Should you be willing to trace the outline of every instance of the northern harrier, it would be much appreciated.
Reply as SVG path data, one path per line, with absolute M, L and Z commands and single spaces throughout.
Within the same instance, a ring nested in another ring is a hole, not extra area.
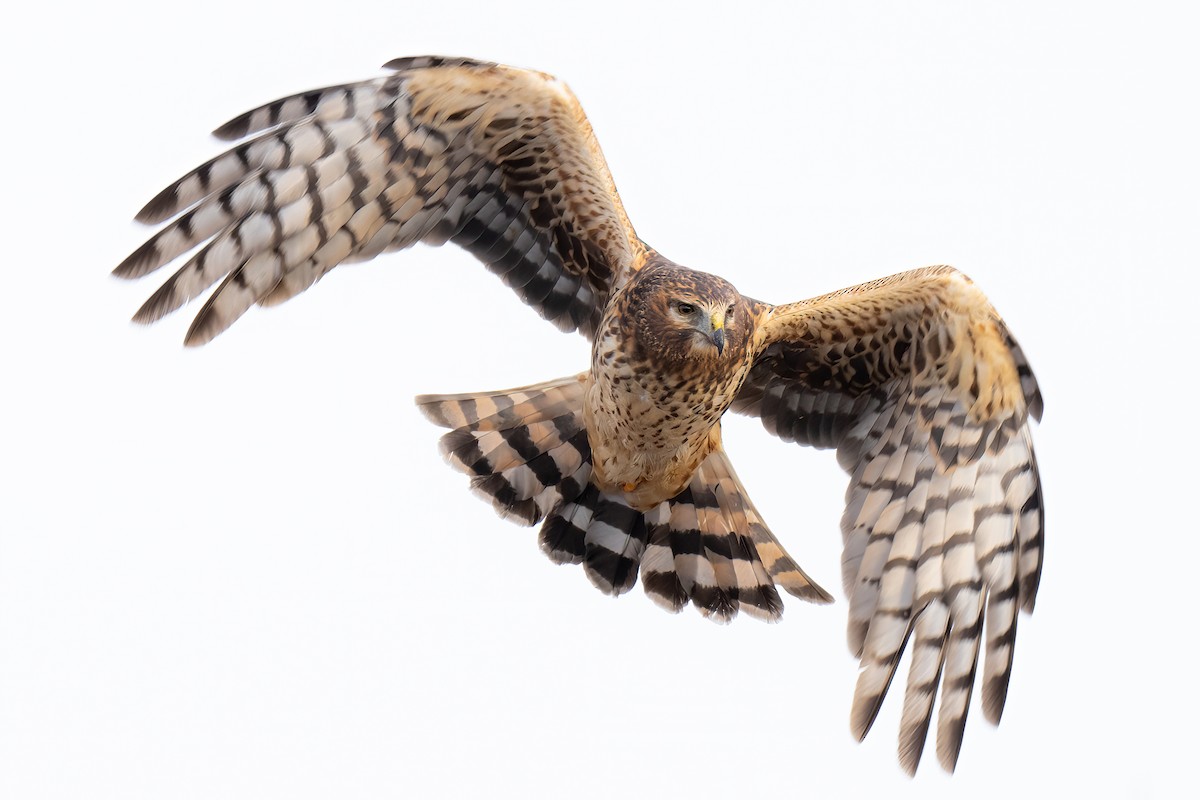
M 952 771 L 958 756 L 986 618 L 982 710 L 993 723 L 1001 717 L 1012 663 L 1018 608 L 1032 611 L 1042 560 L 1043 511 L 1028 421 L 1043 409 L 1035 379 L 1013 336 L 977 286 L 950 266 L 919 269 L 805 301 L 777 306 L 744 297 L 726 280 L 677 265 L 644 244 L 630 226 L 589 123 L 567 86 L 545 74 L 460 58 L 423 57 L 394 60 L 386 77 L 296 94 L 243 114 L 215 131 L 221 139 L 247 139 L 169 186 L 136 215 L 144 223 L 170 222 L 115 270 L 120 277 L 138 278 L 200 247 L 133 317 L 137 322 L 155 322 L 220 281 L 187 332 L 186 344 L 203 345 L 254 305 L 277 305 L 309 287 L 338 264 L 421 243 L 454 242 L 470 251 L 548 321 L 593 341 L 591 367 L 578 375 L 507 391 L 417 398 L 428 418 L 451 430 L 441 439 L 445 455 L 503 515 L 540 528 L 541 549 L 556 562 L 581 564 L 591 582 L 610 595 L 629 591 L 640 573 L 645 593 L 672 612 L 691 603 L 712 620 L 727 621 L 741 611 L 770 620 L 782 613 L 778 587 L 807 601 L 831 601 L 785 551 L 754 508 L 721 446 L 720 419 L 727 410 L 759 416 L 768 431 L 787 441 L 835 449 L 851 478 L 844 521 L 843 583 L 849 599 L 849 644 L 863 663 L 852 708 L 852 732 L 866 736 L 908 641 L 914 642 L 900 733 L 900 761 L 911 774 L 918 765 L 939 683 L 938 757 Z

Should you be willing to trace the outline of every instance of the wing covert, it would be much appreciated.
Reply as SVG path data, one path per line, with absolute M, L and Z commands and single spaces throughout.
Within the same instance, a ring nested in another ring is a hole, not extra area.
M 1011 669 L 1018 608 L 1032 612 L 1042 561 L 1043 510 L 1028 417 L 1040 418 L 1042 402 L 1033 373 L 1011 333 L 974 283 L 951 267 L 932 266 L 771 310 L 759 331 L 759 353 L 733 409 L 760 417 L 767 430 L 785 440 L 836 450 L 839 462 L 851 475 L 844 518 L 843 583 L 850 602 L 847 640 L 862 664 L 850 722 L 856 737 L 864 738 L 874 720 L 907 642 L 914 644 L 901 723 L 900 760 L 910 773 L 916 770 L 931 719 L 935 692 L 942 686 L 936 751 L 944 768 L 952 771 L 958 756 L 981 646 L 985 638 L 982 693 L 985 717 L 994 723 L 1001 717 Z
M 392 74 L 372 80 L 298 93 L 242 114 L 215 130 L 220 139 L 248 138 L 162 190 L 136 217 L 142 223 L 168 223 L 115 269 L 118 277 L 137 278 L 195 251 L 134 316 L 135 322 L 154 322 L 221 282 L 201 309 L 187 336 L 187 345 L 203 344 L 219 334 L 253 305 L 274 305 L 305 291 L 333 267 L 413 245 L 454 242 L 475 255 L 538 312 L 561 329 L 593 334 L 610 293 L 641 263 L 646 250 L 629 224 L 602 154 L 580 106 L 564 84 L 545 74 L 460 58 L 422 57 L 391 61 Z

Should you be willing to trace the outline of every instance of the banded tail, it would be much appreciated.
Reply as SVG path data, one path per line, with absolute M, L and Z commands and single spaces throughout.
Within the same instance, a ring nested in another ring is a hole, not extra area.
M 530 525 L 542 521 L 539 539 L 542 550 L 555 562 L 581 564 L 592 583 L 605 594 L 620 595 L 632 588 L 641 570 L 643 588 L 653 601 L 675 613 L 691 602 L 707 617 L 725 623 L 742 611 L 762 619 L 777 620 L 783 608 L 777 585 L 794 596 L 814 602 L 832 602 L 831 596 L 811 580 L 779 544 L 748 498 L 723 449 L 709 455 L 682 493 L 644 513 L 629 506 L 620 495 L 603 491 L 591 481 L 592 461 L 583 414 L 586 375 L 580 375 L 495 393 L 418 396 L 416 403 L 432 422 L 452 430 L 441 438 L 442 453 L 453 466 L 471 476 L 471 488 L 490 502 L 501 516 Z

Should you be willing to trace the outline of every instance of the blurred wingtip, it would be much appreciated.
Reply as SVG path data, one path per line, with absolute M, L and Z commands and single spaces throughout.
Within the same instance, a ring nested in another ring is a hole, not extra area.
M 249 132 L 250 122 L 253 112 L 249 111 L 238 115 L 215 128 L 211 133 L 217 139 L 223 141 L 234 141 L 243 138 Z
M 910 779 L 915 776 L 920 763 L 928 730 L 928 720 L 926 719 L 923 725 L 919 725 L 907 730 L 902 726 L 898 750 L 898 759 L 901 767 Z
M 157 249 L 155 242 L 152 238 L 140 246 L 119 263 L 112 271 L 113 275 L 121 279 L 130 280 L 138 278 L 148 274 L 158 268 Z
M 173 184 L 161 191 L 135 214 L 134 218 L 137 222 L 145 224 L 157 224 L 165 221 L 175 214 L 178 199 L 177 184 Z

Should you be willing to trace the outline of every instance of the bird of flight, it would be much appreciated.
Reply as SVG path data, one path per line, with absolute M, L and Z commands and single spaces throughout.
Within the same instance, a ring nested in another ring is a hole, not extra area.
M 964 274 L 945 266 L 910 271 L 801 302 L 773 305 L 743 296 L 727 280 L 673 263 L 635 235 L 583 110 L 565 85 L 547 74 L 462 58 L 420 57 L 392 60 L 387 76 L 288 96 L 241 115 L 215 130 L 218 137 L 242 142 L 176 181 L 145 206 L 136 219 L 166 225 L 115 269 L 117 276 L 137 279 L 196 250 L 134 315 L 137 322 L 155 322 L 218 283 L 186 333 L 187 345 L 206 344 L 254 305 L 277 305 L 310 287 L 337 265 L 422 243 L 464 246 L 547 320 L 592 341 L 591 365 L 580 374 L 506 391 L 418 397 L 417 404 L 443 428 L 442 452 L 504 516 L 540 528 L 540 547 L 555 562 L 580 564 L 593 585 L 609 594 L 625 593 L 639 578 L 650 598 L 673 612 L 691 604 L 709 618 L 726 622 L 740 612 L 771 621 L 783 611 L 779 589 L 808 601 L 832 601 L 790 557 L 752 504 L 722 447 L 720 419 L 728 410 L 753 415 L 783 441 L 835 449 L 851 478 L 843 521 L 843 585 L 849 600 L 848 644 L 862 662 L 850 719 L 855 736 L 867 735 L 908 643 L 912 649 L 901 722 L 899 758 L 911 774 L 919 763 L 940 684 L 936 755 L 948 771 L 957 761 L 982 646 L 982 712 L 994 724 L 1002 714 L 1011 670 L 1018 612 L 1033 608 L 1042 562 L 1043 510 L 1028 417 L 1040 418 L 1042 404 L 1036 381 L 1015 339 L 981 291 Z

